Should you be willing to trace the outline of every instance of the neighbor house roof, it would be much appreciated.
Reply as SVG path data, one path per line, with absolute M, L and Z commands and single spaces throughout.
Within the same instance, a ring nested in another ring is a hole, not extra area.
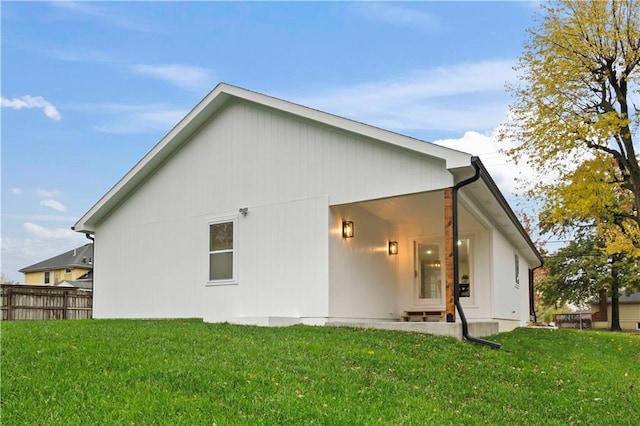
M 230 102 L 239 100 L 271 108 L 344 131 L 370 138 L 423 155 L 444 161 L 448 170 L 459 180 L 474 170 L 471 154 L 466 153 L 413 138 L 280 99 L 224 83 L 220 83 L 199 103 L 77 222 L 72 229 L 85 233 L 93 233 L 97 225 L 125 200 L 131 194 L 173 154 Z M 491 201 L 494 211 L 498 211 L 503 222 L 500 226 L 518 247 L 527 251 L 529 263 L 542 263 L 542 258 L 512 211 L 491 179 L 483 176 L 488 191 L 492 194 Z
M 67 268 L 77 268 L 92 269 L 93 253 L 93 244 L 90 243 L 37 263 L 21 269 L 18 271 L 24 273 L 29 272 L 33 272 Z
M 640 293 L 633 293 L 633 294 L 626 296 L 628 295 L 621 295 L 619 298 L 619 303 L 625 304 L 630 303 L 640 303 Z M 592 300 L 589 302 L 594 305 L 599 303 L 599 300 L 596 298 Z M 611 303 L 611 297 L 607 297 L 607 303 Z

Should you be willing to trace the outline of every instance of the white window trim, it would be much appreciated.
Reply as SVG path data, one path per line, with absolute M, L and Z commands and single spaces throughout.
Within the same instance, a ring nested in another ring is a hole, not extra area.
M 207 221 L 206 234 L 207 235 L 206 242 L 206 260 L 205 264 L 206 264 L 205 276 L 206 286 L 213 286 L 234 285 L 238 285 L 238 218 L 237 214 L 232 216 L 223 216 L 210 219 Z M 209 239 L 210 237 L 210 226 L 216 224 L 225 223 L 228 222 L 233 222 L 233 249 L 229 251 L 233 253 L 232 275 L 232 279 L 212 280 L 209 279 L 210 269 L 210 249 L 209 251 L 210 243 Z

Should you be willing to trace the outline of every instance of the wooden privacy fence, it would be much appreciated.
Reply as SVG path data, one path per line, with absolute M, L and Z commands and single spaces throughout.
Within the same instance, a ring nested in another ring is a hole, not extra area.
M 92 319 L 92 292 L 74 288 L 43 286 L 12 285 L 2 284 L 0 292 L 1 300 L 2 320 L 42 320 L 65 319 Z

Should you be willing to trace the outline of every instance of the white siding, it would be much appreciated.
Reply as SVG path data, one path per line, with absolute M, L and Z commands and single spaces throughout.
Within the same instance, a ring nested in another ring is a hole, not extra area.
M 199 220 L 192 218 L 182 218 L 177 220 L 139 224 L 134 223 L 117 227 L 106 223 L 100 230 L 95 242 L 94 289 L 94 318 L 150 318 L 199 317 L 202 290 L 201 263 L 198 259 L 202 256 L 201 249 L 203 240 L 206 248 L 206 234 Z M 176 261 L 177 253 L 190 261 Z
M 482 223 L 486 223 L 486 219 L 481 216 L 480 220 L 470 213 L 470 212 L 464 205 L 459 204 L 459 238 L 470 238 L 472 242 L 472 251 L 471 255 L 473 263 L 472 282 L 472 290 L 470 298 L 460 298 L 467 320 L 492 319 L 491 305 L 493 290 L 493 273 L 491 259 L 491 230 L 486 228 Z M 478 211 L 474 209 L 474 215 L 481 215 Z
M 623 330 L 638 330 L 638 325 L 640 322 L 640 303 L 621 303 L 619 306 L 619 313 L 620 325 Z M 607 309 L 608 321 L 604 322 L 594 322 L 592 327 L 599 329 L 611 328 L 611 305 L 609 302 Z M 597 304 L 591 304 L 591 313 L 599 312 L 599 308 Z
M 239 277 L 238 285 L 220 286 L 206 286 L 203 295 L 203 316 L 206 321 L 240 321 L 244 318 L 251 319 L 243 322 L 262 323 L 254 318 L 284 317 L 291 318 L 326 318 L 328 310 L 328 205 L 326 197 L 315 198 L 250 208 L 247 217 L 239 217 L 240 240 L 238 246 Z
M 519 325 L 525 325 L 529 319 L 529 302 L 528 265 L 524 259 L 522 253 L 515 251 L 513 247 L 504 237 L 500 232 L 494 230 L 493 235 L 494 289 L 493 318 L 512 321 Z M 519 274 L 520 278 L 519 285 L 516 287 L 515 272 L 515 256 L 517 253 L 519 260 Z M 501 323 L 501 331 L 504 329 Z
M 393 225 L 354 205 L 331 207 L 330 226 L 330 286 L 329 313 L 331 318 L 354 319 L 397 319 L 396 306 L 398 255 L 388 255 L 388 241 L 397 241 L 397 231 Z M 353 238 L 342 238 L 342 220 L 354 221 L 355 233 Z
M 284 113 L 237 101 L 224 108 L 163 165 L 96 229 L 95 317 L 170 317 L 285 316 L 326 317 L 328 313 L 328 205 L 442 188 L 453 184 L 442 160 L 431 160 L 406 150 L 298 119 Z M 238 218 L 239 238 L 239 284 L 235 286 L 206 287 L 207 255 L 207 222 L 221 216 L 237 214 L 240 207 L 249 207 L 249 215 Z M 376 307 L 370 311 L 389 313 L 389 309 Z

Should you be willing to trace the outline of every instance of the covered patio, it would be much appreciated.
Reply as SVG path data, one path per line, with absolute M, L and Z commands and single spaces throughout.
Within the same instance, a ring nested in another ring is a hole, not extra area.
M 456 336 L 460 333 L 454 303 L 452 224 L 450 189 L 444 189 L 330 207 L 331 229 L 329 275 L 329 322 L 333 324 L 376 324 L 375 328 L 389 328 L 395 322 L 393 328 Z M 491 233 L 483 216 L 474 210 L 471 201 L 462 198 L 458 209 L 459 238 L 457 243 L 459 252 L 460 300 L 470 320 L 491 320 Z M 407 312 L 418 310 L 442 313 L 440 322 L 401 321 Z M 352 223 L 353 237 L 342 236 L 342 227 L 344 221 Z

